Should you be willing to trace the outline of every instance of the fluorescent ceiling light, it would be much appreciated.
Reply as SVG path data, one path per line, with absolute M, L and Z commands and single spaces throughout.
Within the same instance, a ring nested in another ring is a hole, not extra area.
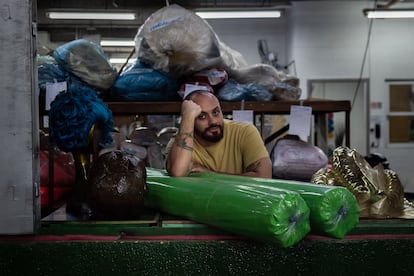
M 101 40 L 100 45 L 104 47 L 133 47 L 135 46 L 135 42 L 132 40 Z
M 363 12 L 367 18 L 384 18 L 382 19 L 389 18 L 414 18 L 414 10 L 404 9 L 388 9 L 384 10 L 380 9 L 372 9 L 374 10 L 365 9 Z
M 257 11 L 197 11 L 196 14 L 202 18 L 207 19 L 233 18 L 278 18 L 281 16 L 281 12 L 278 10 L 265 10 L 259 11 L 255 10 Z
M 110 58 L 109 61 L 111 64 L 125 64 L 125 63 L 127 59 L 128 58 Z M 136 60 L 136 58 L 132 58 L 128 60 L 129 65 L 130 64 L 135 62 Z
M 84 20 L 91 20 L 95 19 L 102 20 L 133 20 L 137 19 L 135 13 L 107 12 L 47 12 L 46 15 L 51 19 L 61 19 Z

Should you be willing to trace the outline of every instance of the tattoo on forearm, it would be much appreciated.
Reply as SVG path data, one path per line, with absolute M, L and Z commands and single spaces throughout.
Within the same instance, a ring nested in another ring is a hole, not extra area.
M 259 167 L 260 167 L 260 161 L 256 161 L 258 162 L 255 162 L 250 165 L 246 168 L 245 172 L 256 172 Z
M 178 146 L 186 150 L 193 151 L 193 148 L 186 143 L 186 139 L 189 138 L 193 138 L 193 136 L 191 132 L 187 132 L 185 133 L 179 133 L 177 134 L 175 139 L 177 146 Z
M 180 132 L 176 134 L 176 137 L 181 137 L 183 139 L 189 138 L 193 138 L 193 132 L 184 132 L 182 133 Z

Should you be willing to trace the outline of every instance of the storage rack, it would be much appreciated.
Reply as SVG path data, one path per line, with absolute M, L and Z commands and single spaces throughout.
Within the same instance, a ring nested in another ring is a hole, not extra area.
M 313 116 L 314 114 L 315 130 L 315 144 L 327 153 L 326 132 L 327 134 L 326 114 L 334 112 L 345 112 L 345 145 L 349 147 L 350 143 L 350 119 L 351 105 L 349 100 L 335 100 L 317 99 L 313 98 L 311 99 L 292 101 L 249 101 L 243 102 L 237 101 L 233 102 L 225 101 L 220 102 L 223 113 L 228 114 L 235 110 L 253 110 L 255 115 L 259 115 L 260 121 L 260 133 L 265 141 L 264 130 L 265 115 L 285 115 L 290 113 L 290 106 L 295 105 L 311 106 Z M 122 116 L 159 115 L 175 115 L 180 113 L 181 107 L 181 102 L 168 101 L 164 102 L 105 102 L 112 112 L 114 117 Z M 54 184 L 54 180 L 53 170 L 49 170 L 49 200 L 52 204 L 54 200 L 53 188 Z M 49 165 L 53 169 L 53 150 L 51 147 L 49 152 L 50 156 Z M 53 205 L 51 210 L 47 210 L 47 214 L 54 209 Z
M 238 101 L 233 102 L 227 101 L 222 101 L 221 106 L 223 113 L 229 114 L 234 110 L 253 110 L 255 115 L 259 115 L 260 119 L 260 131 L 264 139 L 264 129 L 265 115 L 285 115 L 290 113 L 290 106 L 295 105 L 311 106 L 314 117 L 316 137 L 315 143 L 325 151 L 326 145 L 326 118 L 325 114 L 335 112 L 345 112 L 345 145 L 349 147 L 350 143 L 350 119 L 351 105 L 349 100 L 332 100 L 311 98 L 311 99 L 292 101 L 248 101 L 244 102 Z M 114 117 L 124 115 L 147 115 L 180 114 L 181 102 L 166 101 L 168 102 L 106 102 Z

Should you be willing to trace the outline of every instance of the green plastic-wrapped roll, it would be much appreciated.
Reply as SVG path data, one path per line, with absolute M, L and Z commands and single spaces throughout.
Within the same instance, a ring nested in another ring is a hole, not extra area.
M 310 223 L 312 232 L 337 238 L 342 238 L 351 230 L 355 227 L 359 220 L 359 208 L 358 203 L 355 197 L 350 191 L 343 187 L 335 186 L 320 185 L 303 182 L 287 180 L 254 178 L 213 173 L 199 173 L 191 175 L 194 177 L 213 179 L 220 182 L 230 184 L 244 183 L 252 187 L 261 186 L 267 186 L 290 190 L 299 193 L 303 198 L 309 207 L 310 211 Z
M 148 187 L 147 206 L 159 209 L 167 213 L 187 218 L 197 222 L 207 224 L 237 234 L 257 240 L 274 242 L 283 247 L 288 247 L 297 243 L 310 232 L 309 217 L 309 209 L 302 197 L 296 192 L 275 188 L 270 193 L 268 189 L 255 188 L 244 183 L 229 185 L 213 179 L 198 177 L 171 177 L 161 170 L 147 168 L 147 183 Z

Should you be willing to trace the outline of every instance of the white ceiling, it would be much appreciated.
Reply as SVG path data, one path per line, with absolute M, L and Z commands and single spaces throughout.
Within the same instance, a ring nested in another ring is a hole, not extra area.
M 48 31 L 51 35 L 51 40 L 54 42 L 67 41 L 86 34 L 94 34 L 98 33 L 104 36 L 129 37 L 133 37 L 139 27 L 152 13 L 168 4 L 177 4 L 187 9 L 208 8 L 241 7 L 269 7 L 281 5 L 288 5 L 290 1 L 274 0 L 250 0 L 246 1 L 238 0 L 216 0 L 212 1 L 198 0 L 179 0 L 175 1 L 157 0 L 132 1 L 122 0 L 91 0 L 87 1 L 79 0 L 37 0 L 37 9 L 38 31 Z M 137 18 L 134 22 L 116 21 L 87 21 L 83 20 L 78 22 L 65 20 L 50 20 L 45 16 L 46 12 L 53 10 L 68 10 L 72 11 L 76 10 L 123 11 L 133 11 L 137 14 Z
M 36 15 L 39 31 L 47 32 L 52 43 L 61 43 L 70 41 L 85 36 L 98 35 L 102 37 L 121 38 L 130 39 L 134 37 L 138 29 L 143 23 L 152 13 L 168 4 L 177 4 L 190 10 L 202 8 L 207 8 L 211 9 L 216 8 L 261 8 L 278 6 L 283 7 L 289 6 L 292 2 L 311 1 L 316 0 L 298 0 L 294 1 L 278 0 L 178 0 L 174 1 L 162 0 L 142 0 L 138 1 L 126 0 L 37 0 L 35 4 Z M 79 10 L 110 11 L 134 11 L 137 15 L 136 21 L 117 21 L 103 20 L 98 21 L 88 20 L 75 21 L 65 20 L 50 20 L 45 16 L 47 12 L 52 10 L 71 11 Z M 377 1 L 380 5 L 393 4 L 399 0 L 388 0 L 386 1 Z M 414 0 L 406 0 L 403 2 L 414 2 Z M 318 0 L 321 1 L 332 1 L 330 0 Z M 119 49 L 114 49 L 114 51 L 119 51 Z M 375 3 L 375 0 L 370 1 Z
M 210 8 L 228 8 L 232 7 L 243 8 L 251 7 L 258 8 L 280 6 L 288 6 L 291 2 L 310 1 L 316 0 L 298 0 L 294 1 L 280 0 L 177 0 L 173 1 L 165 0 L 142 0 L 138 1 L 126 0 L 90 0 L 86 1 L 82 0 L 37 0 L 37 18 L 39 31 L 48 31 L 51 35 L 51 40 L 55 42 L 68 41 L 86 34 L 95 34 L 99 33 L 103 36 L 133 37 L 138 27 L 155 11 L 169 4 L 177 4 L 187 9 Z M 138 15 L 134 22 L 110 21 L 79 21 L 77 22 L 64 20 L 54 21 L 49 19 L 45 16 L 46 12 L 52 10 L 78 10 L 133 11 Z M 414 2 L 414 0 L 385 0 L 376 2 L 382 5 L 391 4 L 395 2 Z M 330 0 L 318 0 L 321 1 L 332 1 Z M 370 1 L 375 3 L 375 0 Z

